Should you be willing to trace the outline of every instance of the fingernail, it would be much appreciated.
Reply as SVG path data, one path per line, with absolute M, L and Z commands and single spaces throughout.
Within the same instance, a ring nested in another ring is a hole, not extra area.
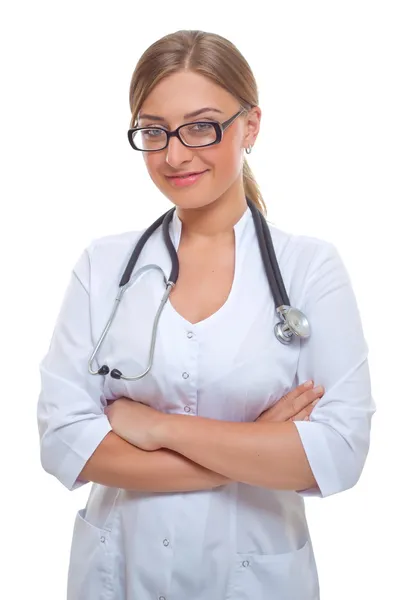
M 307 380 L 309 381 L 305 382 L 304 386 L 307 388 L 308 388 L 312 387 L 313 383 L 313 380 Z
M 311 404 L 313 406 L 315 406 L 319 400 L 320 399 L 318 399 L 314 400 Z

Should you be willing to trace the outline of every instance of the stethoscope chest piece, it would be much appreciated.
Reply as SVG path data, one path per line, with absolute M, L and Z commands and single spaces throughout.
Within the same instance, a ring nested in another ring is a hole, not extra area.
M 283 305 L 277 308 L 277 311 L 282 321 L 276 324 L 274 328 L 275 335 L 280 342 L 284 344 L 290 344 L 293 334 L 298 337 L 307 339 L 310 335 L 310 325 L 305 315 L 299 309 L 289 306 Z

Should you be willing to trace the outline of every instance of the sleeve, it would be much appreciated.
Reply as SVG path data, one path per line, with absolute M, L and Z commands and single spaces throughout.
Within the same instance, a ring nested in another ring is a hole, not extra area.
M 40 363 L 41 386 L 37 408 L 37 413 L 40 442 L 40 457 L 43 468 L 58 479 L 69 490 L 77 489 L 88 482 L 76 479 L 84 465 L 111 428 L 108 418 L 104 413 L 106 402 L 103 392 L 103 376 L 91 375 L 88 370 L 88 362 L 94 346 L 91 333 L 89 284 L 90 280 L 90 263 L 88 249 L 85 249 L 73 269 L 55 326 L 48 351 Z
M 310 338 L 302 339 L 296 378 L 296 385 L 313 378 L 315 385 L 323 384 L 325 392 L 311 413 L 310 421 L 294 421 L 318 487 L 296 492 L 303 496 L 327 497 L 353 487 L 360 477 L 369 451 L 371 420 L 376 408 L 371 392 L 371 385 L 368 361 L 368 346 L 364 338 L 359 311 L 349 276 L 338 251 L 331 242 L 318 243 L 306 280 L 302 310 L 310 322 Z

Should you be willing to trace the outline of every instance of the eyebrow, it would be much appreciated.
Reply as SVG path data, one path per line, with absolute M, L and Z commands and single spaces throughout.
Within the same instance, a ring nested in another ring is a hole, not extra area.
M 184 119 L 195 117 L 205 112 L 214 112 L 222 114 L 224 113 L 220 109 L 209 107 L 205 107 L 189 113 L 188 113 L 184 115 Z M 158 121 L 164 121 L 166 120 L 162 117 L 154 115 L 146 114 L 141 114 L 138 119 L 145 119 L 145 118 Z

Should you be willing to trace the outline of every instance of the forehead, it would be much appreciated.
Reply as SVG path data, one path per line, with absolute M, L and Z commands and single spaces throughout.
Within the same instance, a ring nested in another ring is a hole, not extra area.
M 156 85 L 141 106 L 138 117 L 145 113 L 159 116 L 169 120 L 182 120 L 185 114 L 192 112 L 204 107 L 212 107 L 221 110 L 224 115 L 237 107 L 237 101 L 228 91 L 206 77 L 197 73 L 189 72 L 179 72 L 165 78 Z M 218 113 L 209 113 L 214 117 L 218 118 Z

